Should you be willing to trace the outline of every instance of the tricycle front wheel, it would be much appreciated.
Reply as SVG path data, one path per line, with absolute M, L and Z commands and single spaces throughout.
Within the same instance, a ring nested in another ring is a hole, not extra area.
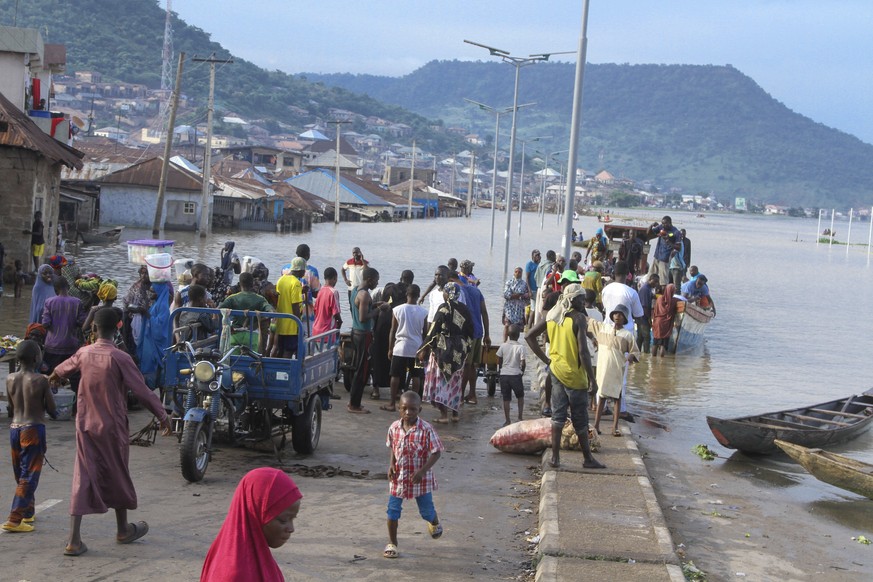
M 190 482 L 198 482 L 202 480 L 205 474 L 209 461 L 208 439 L 206 427 L 204 421 L 185 421 L 180 449 L 180 458 L 183 477 Z
M 292 446 L 297 453 L 307 455 L 313 453 L 317 447 L 320 437 L 322 413 L 321 400 L 317 393 L 311 395 L 305 407 L 304 414 L 291 417 Z

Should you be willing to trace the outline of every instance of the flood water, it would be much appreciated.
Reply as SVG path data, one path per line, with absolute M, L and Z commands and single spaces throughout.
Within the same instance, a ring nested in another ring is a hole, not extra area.
M 704 217 L 673 211 L 674 225 L 687 230 L 692 243 L 692 260 L 708 278 L 719 314 L 707 328 L 705 344 L 701 352 L 652 362 L 648 355 L 633 367 L 628 386 L 633 410 L 666 426 L 670 431 L 657 442 L 685 461 L 693 444 L 707 443 L 722 454 L 731 454 L 717 444 L 706 426 L 705 415 L 731 417 L 829 400 L 865 390 L 871 386 L 870 329 L 873 312 L 873 269 L 869 266 L 866 245 L 868 223 L 855 223 L 854 240 L 865 246 L 821 245 L 815 243 L 816 220 L 791 218 L 709 214 Z M 164 238 L 176 239 L 174 257 L 194 258 L 216 266 L 224 241 L 235 240 L 237 255 L 256 255 L 270 268 L 273 282 L 281 265 L 291 261 L 297 244 L 305 242 L 312 248 L 312 262 L 321 272 L 330 265 L 338 269 L 351 255 L 351 247 L 359 245 L 370 264 L 381 272 L 381 284 L 397 280 L 402 269 L 412 269 L 422 290 L 430 283 L 435 267 L 451 257 L 473 260 L 492 318 L 492 337 L 499 338 L 505 215 L 498 212 L 493 250 L 489 248 L 490 210 L 477 210 L 472 218 L 446 218 L 390 224 L 317 224 L 309 234 L 282 234 L 249 232 L 217 233 L 203 240 L 193 233 L 165 233 Z M 525 265 L 532 249 L 560 248 L 561 233 L 555 215 L 546 216 L 543 231 L 535 214 L 525 212 L 522 236 L 518 238 L 515 212 L 511 232 L 510 268 Z M 119 279 L 123 294 L 136 275 L 136 267 L 128 264 L 125 243 L 107 246 L 68 248 L 84 270 Z M 9 285 L 0 304 L 0 334 L 24 332 L 30 297 L 12 299 Z M 835 450 L 873 463 L 873 435 L 868 434 Z M 808 481 L 795 479 L 794 495 L 808 502 L 832 499 L 833 488 L 810 487 Z M 643 224 L 658 219 L 664 212 L 629 211 L 625 214 Z M 592 216 L 576 220 L 576 229 L 590 237 L 598 223 Z M 762 460 L 777 480 L 787 464 Z M 125 239 L 152 238 L 149 232 L 127 229 Z M 345 325 L 351 322 L 342 292 Z M 838 222 L 837 231 L 845 233 L 847 224 Z

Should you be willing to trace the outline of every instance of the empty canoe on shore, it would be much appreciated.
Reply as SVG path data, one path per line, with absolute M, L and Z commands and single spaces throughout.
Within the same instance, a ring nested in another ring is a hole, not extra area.
M 112 229 L 100 232 L 95 231 L 85 232 L 78 232 L 84 244 L 104 244 L 118 241 L 125 226 L 119 226 Z
M 829 452 L 816 448 L 809 448 L 776 439 L 775 444 L 810 473 L 821 481 L 858 494 L 873 499 L 873 465 L 861 462 L 839 454 Z
M 718 442 L 725 447 L 755 454 L 767 454 L 778 450 L 774 442 L 777 439 L 807 447 L 821 447 L 851 440 L 870 428 L 873 421 L 873 388 L 861 394 L 804 407 L 743 417 L 728 419 L 707 416 L 707 423 Z

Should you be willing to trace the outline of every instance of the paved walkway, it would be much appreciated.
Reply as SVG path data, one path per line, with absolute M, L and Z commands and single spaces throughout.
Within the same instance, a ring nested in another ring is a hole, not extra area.
M 601 447 L 595 458 L 608 466 L 606 470 L 582 469 L 582 452 L 561 451 L 561 468 L 553 469 L 547 465 L 550 449 L 543 454 L 543 474 L 540 493 L 538 562 L 536 582 L 558 581 L 611 580 L 657 582 L 679 582 L 685 580 L 672 544 L 671 538 L 635 441 L 626 423 L 621 422 L 622 437 L 612 437 L 606 430 L 601 437 Z

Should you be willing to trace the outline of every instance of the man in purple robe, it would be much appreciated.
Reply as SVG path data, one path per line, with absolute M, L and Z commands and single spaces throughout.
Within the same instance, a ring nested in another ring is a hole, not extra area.
M 128 467 L 129 453 L 129 434 L 127 412 L 127 391 L 132 392 L 159 420 L 165 436 L 170 434 L 169 418 L 157 396 L 149 390 L 131 356 L 115 347 L 113 340 L 119 321 L 118 313 L 112 308 L 98 310 L 95 315 L 92 330 L 97 340 L 57 366 L 49 379 L 52 385 L 58 385 L 66 378 L 77 372 L 81 373 L 77 402 L 76 433 L 77 453 L 74 468 L 70 508 L 71 530 L 64 555 L 77 556 L 88 551 L 80 536 L 82 516 L 87 514 L 106 513 L 110 507 L 115 510 L 117 522 L 117 543 L 126 544 L 140 538 L 148 532 L 147 522 L 127 523 L 127 511 L 137 509 L 137 497 Z

